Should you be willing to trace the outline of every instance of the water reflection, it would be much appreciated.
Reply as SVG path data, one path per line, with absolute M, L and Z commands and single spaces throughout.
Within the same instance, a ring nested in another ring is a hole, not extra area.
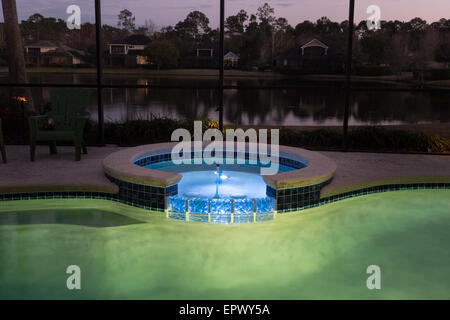
M 342 125 L 343 119 L 345 97 L 343 91 L 321 87 L 314 89 L 275 89 L 271 90 L 253 89 L 229 89 L 224 92 L 225 110 L 224 118 L 226 124 L 237 125 L 272 125 L 276 126 L 287 125 L 291 126 Z M 177 119 L 198 119 L 206 117 L 217 119 L 218 94 L 215 89 L 141 89 L 122 88 L 104 90 L 105 121 L 120 121 L 150 118 L 152 115 Z M 450 93 L 441 92 L 435 93 L 400 92 L 378 91 L 374 92 L 358 91 L 353 94 L 350 109 L 349 125 L 413 124 L 438 122 L 445 123 L 450 122 Z M 132 84 L 209 85 L 215 85 L 215 80 L 196 78 L 147 78 L 137 75 L 105 75 L 105 84 Z M 47 74 L 29 73 L 30 81 L 36 83 L 58 83 L 95 84 L 95 74 Z M 280 85 L 293 84 L 293 80 L 279 79 L 255 79 L 251 80 L 229 80 L 227 84 L 240 85 Z M 50 88 L 33 88 L 33 97 L 38 106 L 49 101 Z M 97 115 L 95 89 L 89 109 L 95 121 Z

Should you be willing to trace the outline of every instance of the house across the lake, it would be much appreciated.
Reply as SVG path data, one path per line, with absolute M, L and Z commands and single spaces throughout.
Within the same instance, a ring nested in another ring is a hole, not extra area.
M 236 68 L 239 66 L 239 62 L 240 58 L 239 55 L 233 52 L 229 51 L 224 56 L 224 64 L 226 68 Z
M 200 47 L 195 50 L 192 55 L 185 57 L 182 61 L 182 67 L 191 68 L 218 68 L 219 64 L 219 58 L 217 49 L 213 47 Z M 230 51 L 224 51 L 227 52 L 224 56 L 224 64 L 226 68 L 236 68 L 239 66 L 239 62 L 240 58 L 238 54 Z
M 149 64 L 148 58 L 144 54 L 145 49 L 151 42 L 150 38 L 144 35 L 133 35 L 123 40 L 116 43 L 108 44 L 107 61 L 108 65 L 131 66 L 140 66 Z
M 196 56 L 199 57 L 214 57 L 215 51 L 215 49 L 211 48 L 198 48 L 196 51 Z
M 65 45 L 54 43 L 50 41 L 41 41 L 25 45 L 24 49 L 25 53 L 25 60 L 28 65 L 45 66 L 73 66 L 85 64 L 84 58 L 85 52 L 71 48 Z
M 277 56 L 276 59 L 276 67 L 282 71 L 304 73 L 302 74 L 329 73 L 339 73 L 343 72 L 343 57 L 333 51 L 334 50 L 318 39 L 312 39 L 312 40 Z
M 201 47 L 196 49 L 188 56 L 183 57 L 181 61 L 181 66 L 187 68 L 218 68 L 218 62 L 217 51 L 215 47 L 209 46 Z

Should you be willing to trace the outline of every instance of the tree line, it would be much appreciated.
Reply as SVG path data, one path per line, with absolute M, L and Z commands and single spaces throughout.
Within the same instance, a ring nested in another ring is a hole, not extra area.
M 226 31 L 225 49 L 240 54 L 240 66 L 246 68 L 272 66 L 277 55 L 305 43 L 313 38 L 317 38 L 328 45 L 335 54 L 346 55 L 346 38 L 349 26 L 348 21 L 336 22 L 324 16 L 315 22 L 307 20 L 292 27 L 285 18 L 276 16 L 274 8 L 266 3 L 251 14 L 244 10 L 226 18 Z M 354 61 L 356 65 L 388 65 L 400 71 L 408 69 L 422 68 L 426 62 L 433 61 L 450 64 L 450 19 L 442 19 L 436 22 L 428 23 L 419 17 L 406 22 L 396 20 L 392 21 L 382 21 L 380 30 L 368 30 L 365 20 L 355 26 L 354 45 Z M 192 11 L 185 18 L 174 25 L 158 29 L 149 18 L 143 26 L 137 26 L 132 12 L 126 9 L 119 12 L 117 26 L 102 25 L 104 50 L 107 43 L 116 43 L 133 34 L 140 34 L 148 36 L 151 42 L 145 53 L 161 68 L 178 68 L 183 58 L 193 55 L 197 48 L 218 48 L 220 32 L 218 28 L 212 28 L 208 17 L 200 11 Z M 64 20 L 50 17 L 45 17 L 37 13 L 20 23 L 21 33 L 26 42 L 44 40 L 57 41 L 86 52 L 89 56 L 95 56 L 95 25 L 91 23 L 84 23 L 80 30 L 68 30 Z M 5 44 L 0 42 L 0 50 L 5 51 Z

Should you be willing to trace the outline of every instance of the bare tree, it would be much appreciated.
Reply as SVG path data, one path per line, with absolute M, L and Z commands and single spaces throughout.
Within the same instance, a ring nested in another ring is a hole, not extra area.
M 24 54 L 17 14 L 16 1 L 14 0 L 2 0 L 2 4 L 4 19 L 4 29 L 6 44 L 8 55 L 9 81 L 12 83 L 27 83 L 27 79 Z M 26 106 L 29 112 L 34 110 L 34 106 L 32 100 L 30 88 L 13 88 L 14 95 L 22 95 L 26 97 L 29 102 L 28 102 Z

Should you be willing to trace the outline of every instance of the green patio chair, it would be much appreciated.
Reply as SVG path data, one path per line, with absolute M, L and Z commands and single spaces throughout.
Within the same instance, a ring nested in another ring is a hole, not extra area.
M 29 118 L 30 134 L 30 157 L 31 161 L 35 160 L 36 141 L 43 141 L 49 142 L 50 154 L 56 154 L 56 141 L 73 141 L 75 148 L 75 161 L 80 161 L 81 157 L 81 150 L 87 155 L 87 149 L 83 137 L 84 128 L 87 120 L 89 119 L 89 113 L 86 111 L 91 95 L 89 91 L 81 89 L 64 89 L 51 91 L 51 111 L 44 115 L 38 116 L 33 116 Z M 51 119 L 54 126 L 53 130 L 41 130 L 39 127 L 39 120 L 46 120 L 48 124 Z
M 7 163 L 7 159 L 6 154 L 4 140 L 2 130 L 2 121 L 0 118 L 0 149 L 2 157 L 4 163 Z

